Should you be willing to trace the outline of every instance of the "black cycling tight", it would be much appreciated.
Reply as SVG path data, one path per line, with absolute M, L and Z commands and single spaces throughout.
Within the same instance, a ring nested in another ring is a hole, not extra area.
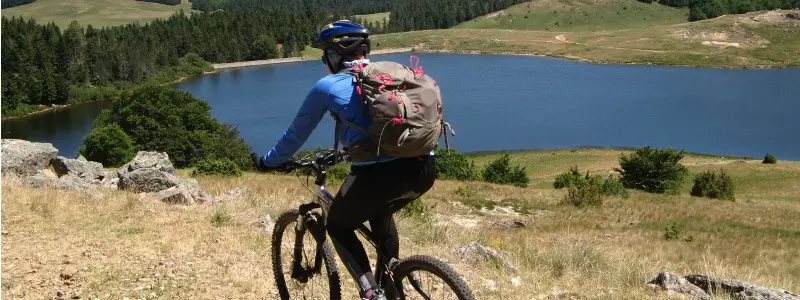
M 363 292 L 370 289 L 377 288 L 364 247 L 356 236 L 355 229 L 361 224 L 368 221 L 378 243 L 381 253 L 395 258 L 399 257 L 399 243 L 397 231 L 392 214 L 414 200 L 418 198 L 432 187 L 435 179 L 435 168 L 434 157 L 426 155 L 421 157 L 397 159 L 391 161 L 363 166 L 352 166 L 350 175 L 345 181 L 330 208 L 327 219 L 327 230 L 340 257 L 353 277 L 357 279 Z M 376 264 L 381 265 L 382 254 Z

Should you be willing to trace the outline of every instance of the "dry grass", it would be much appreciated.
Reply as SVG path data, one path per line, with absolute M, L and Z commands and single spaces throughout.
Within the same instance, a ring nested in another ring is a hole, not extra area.
M 742 22 L 742 18 L 757 18 L 760 13 L 751 13 L 744 15 L 733 15 L 699 22 L 643 27 L 632 26 L 625 29 L 601 30 L 592 31 L 563 29 L 532 30 L 480 29 L 455 29 L 433 30 L 377 35 L 372 39 L 378 48 L 414 47 L 421 51 L 435 51 L 477 53 L 502 53 L 543 55 L 596 62 L 677 65 L 687 65 L 705 67 L 775 67 L 800 66 L 800 21 L 785 21 L 770 23 Z M 740 47 L 729 47 L 703 44 L 712 42 L 737 43 Z M 724 41 L 719 41 L 719 37 L 725 37 Z
M 644 288 L 644 283 L 665 269 L 682 274 L 701 273 L 735 278 L 770 287 L 800 291 L 800 260 L 796 252 L 800 245 L 800 163 L 782 161 L 771 167 L 754 162 L 696 156 L 684 160 L 693 172 L 723 166 L 739 183 L 736 203 L 689 197 L 687 192 L 675 197 L 634 192 L 630 199 L 609 198 L 601 208 L 579 209 L 559 204 L 564 192 L 541 184 L 527 189 L 481 183 L 439 181 L 424 199 L 434 217 L 430 218 L 398 217 L 403 255 L 420 254 L 432 255 L 448 261 L 462 274 L 480 299 L 528 299 L 570 294 L 589 299 L 642 299 L 667 298 Z M 94 197 L 70 192 L 27 189 L 5 179 L 2 188 L 3 257 L 2 296 L 28 299 L 53 298 L 58 290 L 91 299 L 150 298 L 176 299 L 249 298 L 276 298 L 269 256 L 269 234 L 252 224 L 264 215 L 276 215 L 308 198 L 306 190 L 292 177 L 252 174 L 239 178 L 200 178 L 201 184 L 211 196 L 244 186 L 249 191 L 240 197 L 226 200 L 217 205 L 171 206 L 124 192 L 110 191 Z M 545 182 L 552 172 L 565 171 L 572 165 L 602 173 L 615 166 L 619 150 L 564 150 L 514 154 L 515 162 L 528 164 L 531 176 Z M 454 247 L 476 240 L 504 252 L 519 269 L 517 273 L 489 263 L 475 264 L 460 261 L 451 251 Z M 664 227 L 674 222 L 695 239 L 693 243 L 663 239 Z M 526 223 L 528 227 L 516 230 L 492 227 L 490 222 L 513 217 Z M 471 197 L 498 203 L 494 210 L 478 210 L 466 204 Z M 527 208 L 522 215 L 501 207 L 511 202 Z M 58 278 L 63 269 L 77 274 L 70 282 Z M 496 291 L 486 287 L 488 280 L 496 281 Z M 522 286 L 514 287 L 510 279 L 521 278 Z M 547 166 L 534 167 L 553 157 L 557 158 Z M 352 284 L 347 280 L 344 285 L 352 293 Z M 479 163 L 492 157 L 478 157 Z
M 7 17 L 13 16 L 34 19 L 39 23 L 46 23 L 53 22 L 63 29 L 74 20 L 78 21 L 82 26 L 91 25 L 97 27 L 128 24 L 136 21 L 145 22 L 160 18 L 166 18 L 181 10 L 188 14 L 191 10 L 191 3 L 187 0 L 183 0 L 180 5 L 172 6 L 155 3 L 131 0 L 71 0 L 67 1 L 57 0 L 38 0 L 32 3 L 2 10 L 2 14 Z

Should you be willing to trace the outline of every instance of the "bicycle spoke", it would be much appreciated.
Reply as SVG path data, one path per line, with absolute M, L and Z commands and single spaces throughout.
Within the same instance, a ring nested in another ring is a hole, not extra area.
M 316 272 L 312 272 L 316 266 L 316 258 L 318 255 L 317 244 L 310 232 L 306 232 L 302 237 L 303 245 L 300 255 L 300 267 L 307 280 L 305 283 L 292 278 L 293 267 L 292 264 L 294 253 L 296 234 L 294 230 L 285 230 L 281 245 L 284 250 L 280 251 L 283 263 L 282 270 L 287 282 L 287 286 L 290 292 L 292 299 L 326 299 L 330 287 L 326 276 Z M 327 266 L 319 262 L 323 265 L 319 268 L 320 272 L 327 272 Z
M 402 288 L 407 299 L 433 300 L 446 299 L 458 299 L 457 295 L 450 288 L 443 280 L 434 274 L 422 271 L 414 271 L 402 281 L 403 285 Z

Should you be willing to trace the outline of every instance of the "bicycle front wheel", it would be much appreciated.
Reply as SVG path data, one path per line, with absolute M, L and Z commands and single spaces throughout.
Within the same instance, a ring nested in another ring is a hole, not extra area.
M 273 264 L 273 271 L 276 283 L 281 299 L 330 299 L 337 300 L 341 299 L 340 288 L 340 280 L 336 265 L 332 248 L 324 237 L 324 232 L 316 233 L 322 237 L 321 244 L 314 236 L 310 228 L 306 228 L 301 232 L 296 229 L 299 215 L 298 210 L 291 210 L 282 214 L 276 222 L 272 237 L 272 247 L 271 251 Z M 314 214 L 321 221 L 319 214 Z M 314 228 L 321 231 L 321 228 Z
M 473 300 L 474 297 L 464 280 L 448 265 L 441 261 L 435 258 L 427 256 L 413 256 L 402 259 L 393 270 L 393 276 L 396 288 L 395 292 L 400 295 L 390 295 L 390 299 L 423 299 L 427 300 L 436 299 L 446 299 Z

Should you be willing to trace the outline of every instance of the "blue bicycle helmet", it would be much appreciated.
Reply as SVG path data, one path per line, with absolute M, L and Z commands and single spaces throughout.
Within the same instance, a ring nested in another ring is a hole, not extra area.
M 346 20 L 340 20 L 326 25 L 320 32 L 317 39 L 310 45 L 314 48 L 325 50 L 333 50 L 340 54 L 345 56 L 356 55 L 368 55 L 370 50 L 369 30 L 362 25 Z

